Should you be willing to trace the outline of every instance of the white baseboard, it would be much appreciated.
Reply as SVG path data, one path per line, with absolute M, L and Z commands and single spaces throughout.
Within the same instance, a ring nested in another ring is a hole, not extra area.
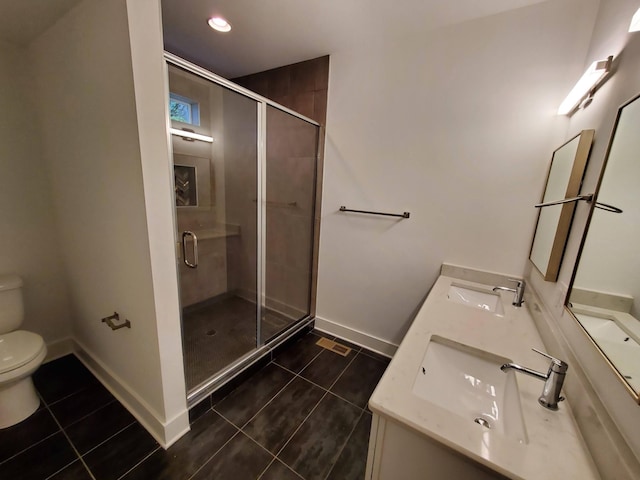
M 315 328 L 321 331 L 344 339 L 348 341 L 390 358 L 392 358 L 399 346 L 392 343 L 374 336 L 320 317 L 315 317 Z
M 66 337 L 66 338 L 47 343 L 47 354 L 43 363 L 46 363 L 57 359 L 67 355 L 73 353 L 75 348 L 73 339 L 70 337 Z
M 188 411 L 185 404 L 185 409 L 173 418 L 165 420 L 141 398 L 120 378 L 92 354 L 90 350 L 76 340 L 72 340 L 75 354 L 82 362 L 120 402 L 146 429 L 160 444 L 165 449 L 174 443 L 190 429 Z

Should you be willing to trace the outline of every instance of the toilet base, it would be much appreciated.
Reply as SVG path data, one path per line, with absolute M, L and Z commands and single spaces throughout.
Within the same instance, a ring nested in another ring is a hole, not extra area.
M 0 386 L 0 429 L 6 428 L 14 425 L 24 420 L 34 413 L 39 408 L 40 400 L 36 392 L 31 375 L 6 385 Z

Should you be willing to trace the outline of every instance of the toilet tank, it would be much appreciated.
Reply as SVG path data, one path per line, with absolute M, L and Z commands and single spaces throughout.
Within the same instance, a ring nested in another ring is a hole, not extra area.
M 22 287 L 23 283 L 21 278 L 16 275 L 0 275 L 0 334 L 4 334 L 18 329 L 23 321 L 24 315 L 24 308 L 22 294 Z

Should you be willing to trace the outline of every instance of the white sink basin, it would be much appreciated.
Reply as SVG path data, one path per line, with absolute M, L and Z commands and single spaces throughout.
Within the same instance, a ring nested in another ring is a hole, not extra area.
M 475 288 L 471 286 L 452 283 L 447 293 L 447 298 L 454 302 L 495 313 L 499 315 L 504 315 L 504 311 L 500 295 L 493 292 Z
M 528 443 L 520 402 L 520 397 L 514 371 L 501 372 L 500 366 L 511 361 L 505 358 L 437 336 L 432 336 L 412 389 L 413 394 L 472 422 L 476 422 L 479 429 L 485 428 L 510 438 L 520 443 Z
M 592 313 L 581 313 L 574 308 L 574 314 L 585 329 L 596 342 L 600 348 L 616 367 L 620 373 L 634 389 L 640 388 L 640 346 L 635 337 L 623 329 L 622 325 L 619 325 L 614 315 L 610 318 L 602 317 Z

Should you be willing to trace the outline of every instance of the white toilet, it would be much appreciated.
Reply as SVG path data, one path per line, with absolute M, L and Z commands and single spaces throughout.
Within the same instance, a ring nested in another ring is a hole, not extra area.
M 18 329 L 24 319 L 24 309 L 21 289 L 23 284 L 21 278 L 15 275 L 0 275 L 0 429 L 12 426 L 27 418 L 38 409 L 40 401 L 33 384 L 31 376 L 41 364 L 47 353 L 46 346 L 41 336 L 34 333 Z

